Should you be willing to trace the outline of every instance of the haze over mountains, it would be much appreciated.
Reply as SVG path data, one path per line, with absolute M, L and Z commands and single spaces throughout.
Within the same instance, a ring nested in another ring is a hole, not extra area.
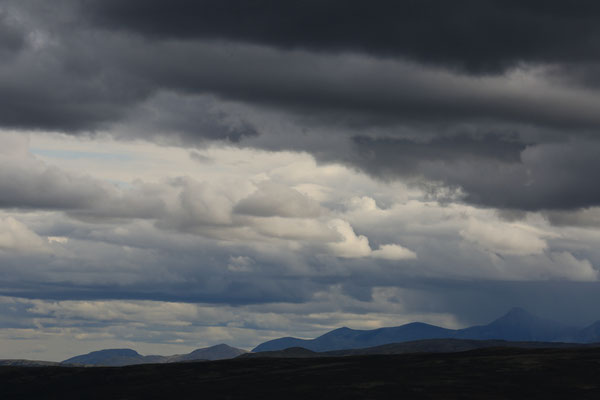
M 493 339 L 510 341 L 591 343 L 600 341 L 600 321 L 582 329 L 570 326 L 557 322 L 537 317 L 520 308 L 513 308 L 508 313 L 489 324 L 454 330 L 418 322 L 406 324 L 401 326 L 382 328 L 371 330 L 356 330 L 345 327 L 336 329 L 314 339 L 301 339 L 290 337 L 281 338 L 265 342 L 254 348 L 253 352 L 275 351 L 293 347 L 300 347 L 317 352 L 373 347 L 387 344 L 421 340 L 426 339 L 458 339 L 489 340 Z

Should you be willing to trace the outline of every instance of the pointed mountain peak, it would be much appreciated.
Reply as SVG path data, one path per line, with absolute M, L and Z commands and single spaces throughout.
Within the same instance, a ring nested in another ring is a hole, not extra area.
M 335 329 L 332 331 L 330 332 L 346 332 L 353 331 L 352 329 L 344 326 L 345 327 L 342 327 Z
M 564 328 L 568 326 L 553 320 L 538 317 L 519 307 L 514 307 L 508 311 L 505 315 L 492 322 L 489 326 L 504 327 L 514 329 L 524 329 L 531 330 L 548 331 L 559 328 Z
M 347 327 L 340 327 L 342 328 L 337 328 L 326 333 L 318 337 L 317 339 L 345 336 L 349 335 L 353 335 L 357 333 L 358 331 L 352 329 Z
M 533 315 L 524 309 L 520 307 L 513 307 L 505 314 L 505 318 L 506 316 L 517 317 L 533 317 Z
M 224 343 L 220 343 L 222 344 L 219 344 L 207 347 L 206 349 L 229 349 L 234 348 Z
M 538 319 L 538 318 L 530 313 L 524 309 L 519 307 L 513 307 L 503 316 L 499 318 L 494 322 L 516 323 L 521 322 L 527 322 Z

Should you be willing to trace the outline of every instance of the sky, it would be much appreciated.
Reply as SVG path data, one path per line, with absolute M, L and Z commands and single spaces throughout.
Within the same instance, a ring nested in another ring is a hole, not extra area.
M 284 336 L 311 338 L 341 326 L 368 329 L 420 321 L 452 328 L 488 323 L 516 305 L 540 316 L 582 327 L 600 319 L 600 186 L 597 179 L 600 168 L 600 3 L 595 1 L 473 0 L 440 1 L 206 0 L 0 0 L 0 358 L 59 360 L 102 348 L 132 348 L 143 354 L 176 354 L 220 343 L 250 349 L 264 341 Z

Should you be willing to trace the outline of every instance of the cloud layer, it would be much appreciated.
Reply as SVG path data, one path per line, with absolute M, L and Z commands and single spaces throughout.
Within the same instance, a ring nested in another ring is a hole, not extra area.
M 214 340 L 252 348 L 260 340 L 284 335 L 313 336 L 340 325 L 366 328 L 420 320 L 452 326 L 486 322 L 512 306 L 523 306 L 546 316 L 584 324 L 600 318 L 594 306 L 598 291 L 600 192 L 596 183 L 599 164 L 600 89 L 598 83 L 600 8 L 594 1 L 579 1 L 577 7 L 560 2 L 473 0 L 446 2 L 270 1 L 185 1 L 0 0 L 0 297 L 0 347 L 65 359 L 72 340 L 84 346 L 161 346 L 165 353 L 184 352 Z

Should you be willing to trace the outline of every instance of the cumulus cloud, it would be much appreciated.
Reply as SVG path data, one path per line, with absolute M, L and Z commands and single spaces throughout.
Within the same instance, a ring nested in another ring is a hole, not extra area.
M 579 259 L 569 252 L 553 252 L 551 255 L 551 259 L 557 264 L 557 268 L 563 271 L 565 275 L 570 277 L 574 280 L 581 281 L 597 281 L 599 276 L 599 271 L 593 267 L 589 260 L 585 259 Z
M 367 236 L 361 235 L 356 235 L 350 224 L 346 221 L 336 219 L 327 224 L 339 234 L 340 238 L 338 242 L 329 244 L 330 248 L 335 255 L 341 257 L 350 258 L 365 257 L 371 255 L 371 250 Z
M 0 217 L 0 250 L 9 251 L 13 251 L 25 253 L 30 252 L 34 253 L 43 252 L 50 252 L 49 243 L 30 229 L 24 224 L 16 219 L 11 217 Z
M 343 323 L 365 328 L 409 322 L 408 318 L 449 323 L 483 322 L 517 304 L 564 318 L 598 319 L 598 209 L 600 198 L 597 182 L 600 112 L 598 77 L 599 7 L 585 0 L 575 8 L 558 2 L 471 0 L 452 2 L 381 2 L 263 1 L 259 4 L 209 0 L 196 2 L 57 0 L 52 2 L 0 0 L 0 188 L 0 294 L 0 326 L 0 348 L 11 348 L 23 336 L 40 346 L 67 348 L 73 340 L 109 346 L 128 346 L 135 342 L 182 350 L 198 337 L 236 340 L 237 345 L 288 334 L 314 336 Z
M 382 245 L 376 250 L 372 251 L 371 256 L 375 258 L 380 258 L 388 260 L 416 259 L 417 257 L 416 253 L 408 249 L 398 245 L 394 244 L 385 244 L 387 245 Z
M 249 196 L 238 202 L 233 211 L 238 214 L 261 217 L 270 217 L 274 216 L 303 218 L 318 217 L 322 211 L 320 206 L 317 202 L 294 189 L 283 185 L 271 182 L 264 182 L 259 184 L 257 190 Z
M 467 240 L 477 244 L 489 251 L 501 254 L 518 255 L 541 254 L 548 248 L 548 244 L 543 238 L 552 235 L 529 226 L 517 223 L 490 223 L 481 221 L 471 218 L 464 229 L 460 231 L 461 236 Z
M 329 222 L 328 226 L 335 231 L 341 236 L 341 240 L 327 245 L 336 256 L 346 258 L 353 258 L 370 257 L 391 260 L 416 259 L 416 253 L 397 244 L 391 244 L 381 245 L 378 249 L 373 251 L 370 246 L 368 238 L 363 235 L 356 235 L 351 225 L 346 221 L 336 219 Z

